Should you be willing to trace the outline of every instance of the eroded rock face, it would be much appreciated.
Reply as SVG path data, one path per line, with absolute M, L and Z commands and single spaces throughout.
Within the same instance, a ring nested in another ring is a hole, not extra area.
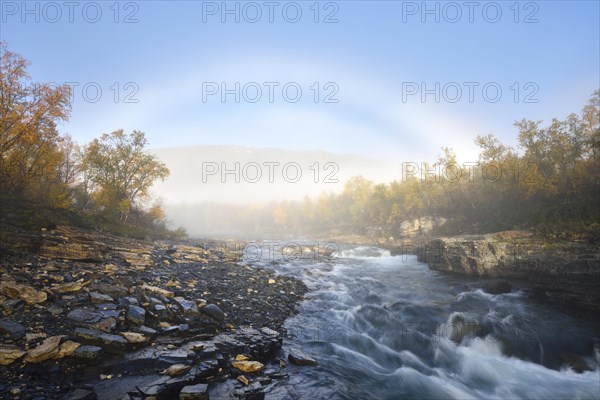
M 436 239 L 419 248 L 417 253 L 419 261 L 427 263 L 430 269 L 463 274 L 492 277 L 515 278 L 528 280 L 537 294 L 545 296 L 547 300 L 575 305 L 600 311 L 600 295 L 596 292 L 600 279 L 600 253 L 597 247 L 580 243 L 569 242 L 555 243 L 532 238 L 530 234 L 510 231 L 493 234 Z M 491 287 L 493 294 L 498 294 L 509 291 L 508 287 Z

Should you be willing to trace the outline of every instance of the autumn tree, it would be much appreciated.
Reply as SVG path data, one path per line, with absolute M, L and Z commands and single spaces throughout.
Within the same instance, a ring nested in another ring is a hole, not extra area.
M 147 153 L 145 149 L 148 143 L 143 132 L 135 130 L 128 136 L 122 129 L 108 134 L 103 134 L 99 139 L 95 139 L 85 147 L 83 161 L 84 166 L 91 180 L 97 187 L 95 194 L 96 202 L 110 212 L 118 214 L 121 221 L 126 221 L 132 209 L 137 206 L 139 201 L 147 198 L 149 189 L 156 179 L 164 180 L 169 174 L 167 167 L 152 155 Z
M 58 145 L 60 138 L 57 128 L 57 122 L 68 120 L 71 109 L 69 101 L 70 90 L 67 85 L 56 87 L 43 83 L 33 83 L 27 71 L 29 62 L 21 56 L 8 50 L 6 42 L 0 42 L 0 192 L 4 195 L 14 195 L 48 199 L 59 205 L 65 205 L 59 170 L 59 166 L 63 161 L 63 154 Z

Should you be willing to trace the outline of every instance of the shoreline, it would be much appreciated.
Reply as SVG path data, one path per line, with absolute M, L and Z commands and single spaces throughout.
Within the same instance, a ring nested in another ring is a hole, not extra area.
M 178 243 L 150 242 L 116 237 L 70 227 L 57 227 L 56 230 L 38 233 L 14 232 L 11 239 L 4 241 L 0 269 L 0 371 L 3 378 L 0 384 L 0 397 L 27 398 L 43 396 L 47 399 L 121 399 L 173 398 L 186 386 L 201 385 L 187 390 L 208 391 L 223 385 L 232 393 L 243 398 L 260 398 L 270 381 L 287 378 L 281 346 L 285 335 L 284 322 L 292 314 L 308 289 L 301 281 L 238 263 L 240 254 L 192 246 L 193 242 Z M 10 243 L 29 243 L 35 247 L 13 247 Z M 30 242 L 21 241 L 25 234 Z
M 262 398 L 271 383 L 288 377 L 282 344 L 286 333 L 283 325 L 309 290 L 304 283 L 294 278 L 275 274 L 269 269 L 240 264 L 241 249 L 227 245 L 227 240 L 146 241 L 123 238 L 71 227 L 58 226 L 55 230 L 3 232 L 0 265 L 0 369 L 4 380 L 0 384 L 0 396 L 31 398 L 41 394 L 47 399 L 163 399 L 176 397 L 183 388 L 190 386 L 201 392 L 217 391 L 242 398 Z M 538 272 L 548 267 L 542 263 L 557 252 L 556 245 L 545 253 L 538 251 L 541 243 L 515 232 L 440 238 L 422 237 L 392 241 L 355 235 L 340 235 L 316 239 L 317 243 L 357 244 L 377 246 L 389 250 L 391 255 L 413 253 L 431 269 L 453 274 L 498 279 L 499 284 L 489 290 L 511 291 L 506 279 L 524 281 L 536 301 L 579 307 L 583 311 L 598 312 L 598 308 L 573 303 L 571 294 L 565 291 L 559 267 L 573 255 L 560 246 L 562 257 L 554 266 L 554 273 L 536 281 L 522 271 L 511 269 L 506 253 L 507 244 L 521 240 L 533 245 L 519 259 L 518 267 L 531 261 Z M 590 274 L 586 263 L 579 274 L 570 274 L 578 285 L 582 277 L 593 290 L 599 276 L 598 267 Z M 304 360 L 294 359 L 295 363 L 313 363 L 309 355 Z M 309 243 L 304 251 L 316 251 Z

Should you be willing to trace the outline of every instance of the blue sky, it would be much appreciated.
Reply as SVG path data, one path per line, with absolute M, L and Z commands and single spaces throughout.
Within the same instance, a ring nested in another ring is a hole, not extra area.
M 600 14 L 599 1 L 473 2 L 472 22 L 465 2 L 341 1 L 317 3 L 319 14 L 315 23 L 315 2 L 273 2 L 273 22 L 265 2 L 226 2 L 229 9 L 239 8 L 239 24 L 232 13 L 221 18 L 223 2 L 182 1 L 74 2 L 72 22 L 64 2 L 1 1 L 1 37 L 11 49 L 31 60 L 30 73 L 35 81 L 76 82 L 71 120 L 59 128 L 81 143 L 118 128 L 144 130 L 154 148 L 203 144 L 228 144 L 296 149 L 315 149 L 407 161 L 425 161 L 435 159 L 442 146 L 453 147 L 462 161 L 472 161 L 477 153 L 472 141 L 476 134 L 493 133 L 509 144 L 515 144 L 516 131 L 512 125 L 516 119 L 546 120 L 580 111 L 593 91 L 600 87 Z M 233 93 L 224 98 L 206 93 L 213 83 L 232 89 L 240 82 L 240 103 L 235 103 Z M 439 104 L 433 92 L 421 100 L 421 87 L 434 89 L 439 82 Z M 82 90 L 87 83 L 88 100 L 95 98 L 95 87 L 101 88 L 102 95 L 96 103 L 85 100 Z M 271 103 L 264 82 L 274 82 L 274 97 Z M 298 102 L 291 102 L 296 86 L 303 90 Z M 335 93 L 336 104 L 323 102 L 324 95 Z M 263 16 L 255 23 L 249 22 L 259 8 Z M 256 84 L 262 89 L 262 96 L 254 103 Z M 438 15 L 423 13 L 424 7 L 439 10 Z M 292 24 L 297 8 L 303 13 L 298 22 Z M 473 100 L 464 82 L 472 82 Z M 339 22 L 323 23 L 326 15 Z M 281 89 L 288 83 L 287 101 Z M 138 103 L 125 103 L 126 94 Z M 493 103 L 497 87 L 503 92 Z M 538 103 L 524 102 L 527 95 Z M 96 18 L 96 4 L 103 14 Z M 318 85 L 319 102 L 313 98 Z M 487 98 L 481 90 L 487 84 Z M 135 23 L 124 23 L 127 16 Z

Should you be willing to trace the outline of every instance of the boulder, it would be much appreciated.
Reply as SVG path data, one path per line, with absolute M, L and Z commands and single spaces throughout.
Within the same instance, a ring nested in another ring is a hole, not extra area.
M 219 322 L 223 321 L 225 317 L 224 313 L 217 305 L 213 304 L 209 304 L 204 307 L 199 309 L 201 312 Z
M 315 359 L 303 352 L 297 349 L 290 349 L 288 355 L 288 359 L 292 364 L 301 366 L 310 365 L 316 365 L 319 363 Z

